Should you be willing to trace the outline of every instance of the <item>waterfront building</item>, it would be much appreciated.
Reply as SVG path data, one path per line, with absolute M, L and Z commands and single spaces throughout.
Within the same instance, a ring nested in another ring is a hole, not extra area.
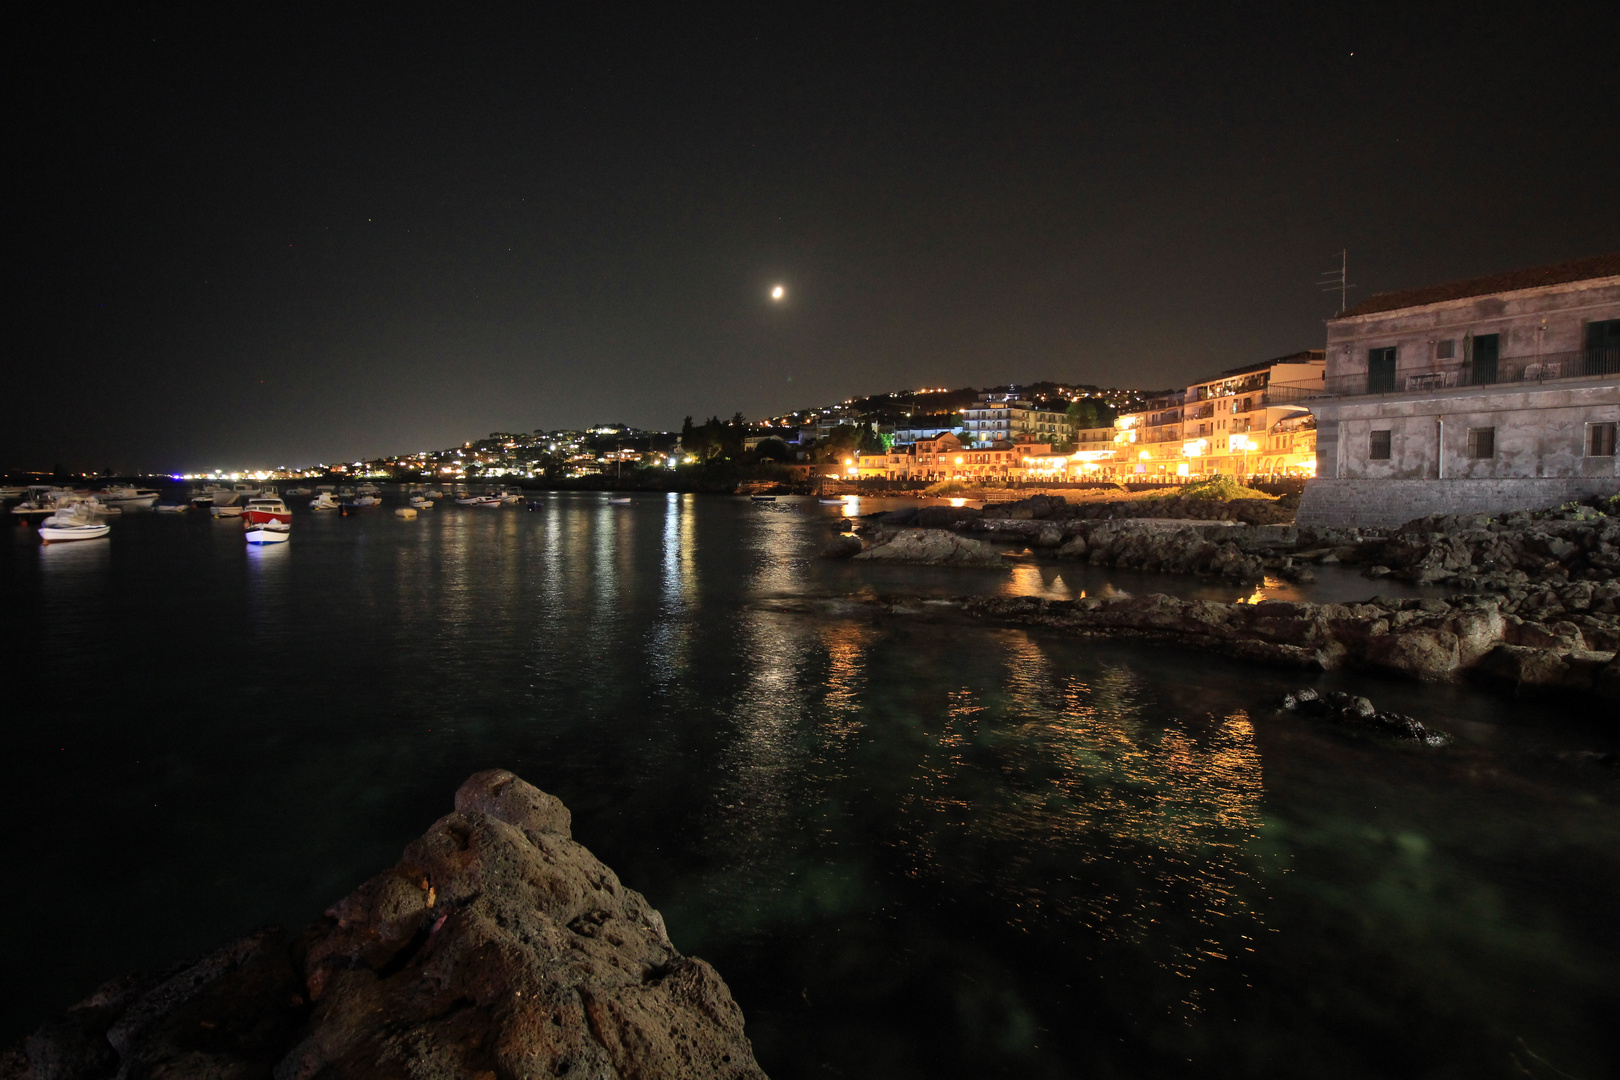
M 1029 443 L 1067 443 L 1072 439 L 1074 428 L 1066 413 L 1042 409 L 1033 403 L 1019 399 L 1014 393 L 992 393 L 980 393 L 977 405 L 963 410 L 963 434 L 978 444 L 992 444 L 998 442 Z
M 860 479 L 906 480 L 911 478 L 915 467 L 915 456 L 910 447 L 895 446 L 882 453 L 856 455 L 856 470 Z
M 1287 438 L 1273 437 L 1270 432 L 1309 413 L 1299 398 L 1323 385 L 1325 362 L 1323 349 L 1305 351 L 1224 371 L 1218 377 L 1191 385 L 1186 389 L 1182 425 L 1183 454 L 1188 468 L 1180 474 L 1188 477 L 1282 475 L 1310 475 L 1315 473 L 1314 436 L 1295 437 L 1295 427 L 1287 428 Z M 1305 455 L 1294 451 L 1293 447 L 1308 440 L 1313 451 Z M 1287 388 L 1275 395 L 1270 388 L 1274 383 Z
M 1325 385 L 1299 395 L 1317 419 L 1317 479 L 1307 486 L 1299 517 L 1300 523 L 1390 525 L 1431 513 L 1496 513 L 1620 490 L 1615 437 L 1620 418 L 1620 255 L 1606 255 L 1369 297 L 1328 321 Z

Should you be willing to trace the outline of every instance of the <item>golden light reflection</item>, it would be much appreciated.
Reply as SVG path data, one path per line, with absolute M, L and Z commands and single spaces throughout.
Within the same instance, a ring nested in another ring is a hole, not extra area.
M 1186 983 L 1176 1011 L 1190 1015 L 1219 979 L 1199 975 L 1204 968 L 1247 953 L 1261 917 L 1244 898 L 1256 884 L 1242 850 L 1261 828 L 1262 769 L 1251 723 L 1243 711 L 1190 723 L 1153 721 L 1143 714 L 1152 689 L 1125 669 L 1112 669 L 1090 683 L 1064 676 L 1036 640 L 1016 630 L 995 636 L 1004 671 L 996 700 L 965 686 L 951 690 L 935 738 L 915 767 L 915 789 L 904 805 L 913 876 L 973 875 L 972 885 L 1002 895 L 1011 925 L 1032 929 L 1066 925 L 1102 940 L 1128 941 L 1155 956 L 1154 962 Z M 964 871 L 963 847 L 987 853 Z M 1030 873 L 1031 857 L 1047 865 L 1046 875 Z M 1176 914 L 1178 932 L 1167 932 L 1165 918 Z

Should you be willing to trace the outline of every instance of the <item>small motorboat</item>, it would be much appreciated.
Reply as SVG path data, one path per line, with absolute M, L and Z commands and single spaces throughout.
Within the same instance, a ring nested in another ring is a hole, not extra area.
M 844 505 L 845 499 L 841 497 L 818 497 L 818 503 L 825 505 Z
M 352 509 L 368 508 L 380 505 L 382 501 L 380 495 L 368 494 L 359 494 L 345 504 Z
M 394 516 L 405 519 L 415 519 L 418 515 L 417 510 L 413 507 L 406 507 L 395 508 Z
M 300 486 L 292 488 L 286 493 L 288 498 L 306 497 L 314 494 L 313 489 Z
M 94 514 L 82 503 L 61 507 L 42 523 L 38 530 L 41 540 L 45 544 L 102 538 L 110 534 L 110 525 L 96 520 Z
M 277 521 L 289 524 L 293 518 L 291 512 L 279 497 L 265 497 L 261 496 L 246 503 L 243 515 L 250 524 L 260 524 L 270 521 Z
M 609 504 L 622 505 L 627 505 L 631 503 L 631 498 L 626 496 L 616 496 L 614 497 L 609 497 L 607 501 Z
M 188 512 L 191 508 L 191 504 L 187 503 L 180 503 L 178 504 L 158 504 L 155 508 L 156 512 L 161 513 L 168 513 L 175 514 Z
M 244 530 L 246 541 L 250 544 L 286 543 L 290 538 L 291 524 L 284 522 L 271 520 L 262 522 L 248 522 Z
M 422 493 L 429 500 L 439 500 L 444 498 L 443 492 L 436 489 L 430 489 Z
M 329 491 L 321 491 L 310 503 L 311 510 L 322 511 L 337 510 L 341 509 L 341 504 L 334 500 Z
M 410 508 L 419 509 L 431 509 L 434 505 L 434 501 L 420 494 L 409 497 L 408 504 Z
M 358 496 L 380 496 L 382 493 L 380 487 L 371 483 L 362 483 L 355 489 Z
M 215 505 L 209 508 L 212 516 L 216 518 L 237 518 L 243 515 L 245 507 L 241 505 Z
M 498 507 L 502 504 L 499 497 L 483 495 L 469 495 L 461 497 L 455 499 L 456 505 L 482 507 Z
M 107 506 L 123 509 L 150 509 L 156 502 L 161 492 L 155 489 L 138 488 L 131 485 L 112 485 L 101 491 L 96 493 L 96 497 Z
M 757 503 L 775 503 L 777 497 L 774 495 L 767 495 L 755 494 L 749 496 L 751 501 Z

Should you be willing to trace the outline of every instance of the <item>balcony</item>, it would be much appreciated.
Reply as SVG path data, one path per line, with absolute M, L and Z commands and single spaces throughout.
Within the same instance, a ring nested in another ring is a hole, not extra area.
M 1601 348 L 1525 357 L 1504 357 L 1491 361 L 1433 361 L 1419 367 L 1397 368 L 1392 372 L 1362 372 L 1329 376 L 1319 385 L 1272 384 L 1266 396 L 1266 404 L 1328 398 L 1415 393 L 1489 386 L 1506 386 L 1543 383 L 1557 380 L 1620 377 L 1620 348 Z

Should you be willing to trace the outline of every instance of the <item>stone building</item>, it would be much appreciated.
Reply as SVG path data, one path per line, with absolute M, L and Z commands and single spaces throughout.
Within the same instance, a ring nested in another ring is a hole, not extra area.
M 1608 255 L 1370 297 L 1328 321 L 1326 376 L 1322 389 L 1298 394 L 1317 419 L 1317 478 L 1307 488 L 1299 515 L 1300 524 L 1391 525 L 1432 513 L 1494 513 L 1553 505 L 1577 497 L 1620 490 L 1615 444 L 1620 415 L 1620 255 Z

